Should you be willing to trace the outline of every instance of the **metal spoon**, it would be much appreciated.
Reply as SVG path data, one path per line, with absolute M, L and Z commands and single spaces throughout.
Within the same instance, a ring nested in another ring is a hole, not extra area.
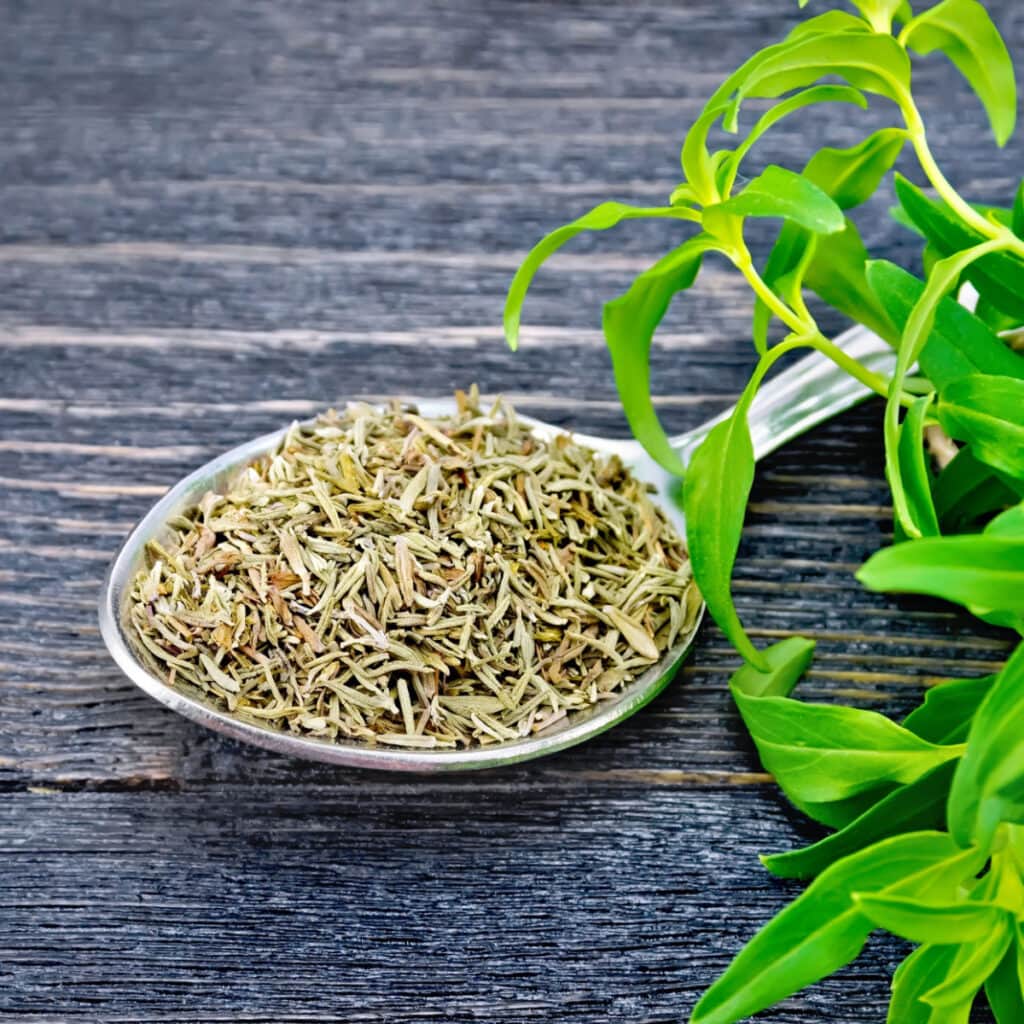
M 172 487 L 135 528 L 111 564 L 98 610 L 102 636 L 116 663 L 135 684 L 168 707 L 209 728 L 239 740 L 298 757 L 352 766 L 423 772 L 484 768 L 524 761 L 577 744 L 617 724 L 649 702 L 669 682 L 690 647 L 704 608 L 690 632 L 639 678 L 624 688 L 617 698 L 573 714 L 543 732 L 525 738 L 462 750 L 393 749 L 354 740 L 327 741 L 284 733 L 238 715 L 229 715 L 198 697 L 173 688 L 146 668 L 135 655 L 125 612 L 132 579 L 144 564 L 146 542 L 167 533 L 167 521 L 197 503 L 205 492 L 225 486 L 241 468 L 279 444 L 287 427 L 243 444 L 210 461 Z M 871 392 L 828 360 L 814 352 L 776 376 L 762 388 L 750 408 L 749 421 L 756 458 L 767 455 L 792 438 L 863 399 Z M 684 531 L 686 525 L 677 499 L 679 482 L 649 458 L 637 442 L 575 434 L 577 441 L 605 454 L 617 453 L 639 478 L 656 486 L 656 498 L 668 518 Z M 882 340 L 859 326 L 837 338 L 835 343 L 869 369 L 890 374 L 894 365 L 893 350 Z M 711 428 L 727 416 L 728 412 L 672 440 L 685 463 Z M 421 413 L 429 417 L 453 414 L 453 400 L 417 400 Z M 560 428 L 521 416 L 542 439 L 562 433 Z

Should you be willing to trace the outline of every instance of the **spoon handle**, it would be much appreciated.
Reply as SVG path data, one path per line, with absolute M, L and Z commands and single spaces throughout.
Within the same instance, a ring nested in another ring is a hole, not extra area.
M 858 403 L 873 393 L 829 359 L 815 351 L 776 375 L 763 386 L 753 400 L 749 412 L 748 419 L 756 460 L 766 456 L 796 436 Z M 896 356 L 891 346 L 868 329 L 857 325 L 834 339 L 834 344 L 869 370 L 888 376 L 894 371 Z M 733 406 L 725 412 L 699 427 L 671 440 L 685 464 L 710 430 L 731 415 Z

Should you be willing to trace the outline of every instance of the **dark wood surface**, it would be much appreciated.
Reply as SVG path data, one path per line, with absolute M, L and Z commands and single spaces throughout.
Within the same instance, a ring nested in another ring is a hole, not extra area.
M 737 659 L 709 625 L 676 683 L 646 712 L 588 745 L 521 768 L 462 778 L 396 778 L 295 762 L 223 740 L 160 708 L 119 675 L 99 640 L 94 609 L 104 568 L 126 531 L 167 486 L 218 450 L 344 398 L 443 392 L 475 381 L 547 419 L 597 432 L 624 433 L 599 330 L 599 306 L 673 239 L 664 225 L 629 225 L 613 237 L 581 241 L 540 278 L 528 305 L 524 349 L 510 355 L 498 331 L 503 287 L 537 234 L 608 196 L 651 203 L 673 186 L 682 130 L 721 75 L 796 19 L 796 4 L 777 0 L 587 3 L 258 0 L 4 0 L 0 5 L 0 838 L 0 1019 L 7 1021 L 678 1022 L 748 936 L 800 888 L 770 879 L 755 858 L 817 835 L 777 794 L 745 739 L 722 685 Z M 803 693 L 901 713 L 934 678 L 988 672 L 1005 657 L 1005 639 L 940 605 L 865 594 L 850 574 L 891 532 L 875 404 L 869 404 L 780 451 L 760 468 L 737 573 L 740 608 L 760 641 L 809 632 L 820 648 Z M 659 409 L 672 430 L 696 425 L 732 399 L 751 364 L 747 298 L 735 275 L 712 264 L 694 294 L 673 311 L 653 361 Z M 1005 199 L 1020 170 L 1020 149 L 994 150 L 974 101 L 940 60 L 918 72 L 930 127 L 949 173 L 974 199 Z M 855 965 L 763 1016 L 775 1022 L 881 1022 L 899 944 L 876 939 Z M 784 127 L 763 146 L 761 159 L 801 161 L 811 141 L 851 142 L 862 133 L 815 114 Z M 906 261 L 913 245 L 883 218 L 884 202 L 865 231 L 879 253 Z M 1005 0 L 990 4 L 1012 47 L 1024 53 L 1024 8 Z

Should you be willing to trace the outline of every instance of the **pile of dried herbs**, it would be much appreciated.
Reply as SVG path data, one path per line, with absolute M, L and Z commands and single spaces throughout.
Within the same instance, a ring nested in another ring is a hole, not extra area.
M 618 458 L 603 459 L 564 435 L 549 443 L 535 437 L 504 402 L 483 413 L 475 393 L 458 395 L 457 415 L 430 421 L 396 402 L 384 411 L 361 403 L 290 430 L 279 449 L 248 467 L 226 494 L 207 493 L 197 507 L 170 523 L 171 539 L 148 546 L 149 566 L 134 580 L 130 615 L 142 657 L 152 670 L 175 686 L 197 689 L 229 710 L 298 733 L 333 739 L 350 738 L 409 747 L 446 748 L 514 739 L 548 728 L 570 713 L 610 698 L 688 632 L 700 604 L 683 542 Z

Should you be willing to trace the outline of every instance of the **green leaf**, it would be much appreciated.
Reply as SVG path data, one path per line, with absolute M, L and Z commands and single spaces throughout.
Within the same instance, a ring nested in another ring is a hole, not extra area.
M 780 282 L 799 265 L 808 249 L 815 245 L 817 240 L 829 236 L 818 236 L 794 223 L 787 221 L 781 226 L 779 235 L 761 273 L 762 280 L 778 295 Z M 764 353 L 767 348 L 767 333 L 773 315 L 767 304 L 759 297 L 755 296 L 752 335 L 755 346 L 759 352 Z
M 992 332 L 997 334 L 1001 332 L 1010 330 L 1019 326 L 1017 318 L 1005 313 L 996 307 L 983 296 L 979 296 L 975 305 L 974 315 L 983 322 Z
M 1005 911 L 998 905 L 963 901 L 938 904 L 925 902 L 918 898 L 889 895 L 884 893 L 854 893 L 854 902 L 858 909 L 877 926 L 915 943 L 957 944 L 979 940 L 988 935 L 1004 921 Z
M 980 519 L 1016 501 L 1020 498 L 993 469 L 975 458 L 969 446 L 964 446 L 937 478 L 933 495 L 941 526 L 944 532 L 966 532 Z
M 888 1024 L 932 1024 L 933 1008 L 919 998 L 945 978 L 956 957 L 959 947 L 955 945 L 922 945 L 905 959 L 894 974 L 892 985 L 893 991 L 887 1018 Z
M 875 132 L 853 147 L 839 149 L 826 147 L 818 151 L 809 161 L 804 170 L 804 176 L 829 195 L 841 209 L 848 210 L 861 205 L 874 194 L 899 155 L 907 138 L 905 129 L 887 128 Z
M 843 231 L 832 235 L 819 237 L 814 259 L 808 268 L 804 283 L 824 301 L 894 344 L 898 339 L 898 333 L 883 307 L 877 300 L 867 282 L 866 271 L 868 265 L 867 254 L 859 233 L 851 220 L 847 219 Z
M 931 273 L 919 298 L 910 313 L 897 349 L 896 365 L 889 383 L 883 426 L 885 449 L 885 468 L 892 495 L 897 530 L 913 536 L 921 535 L 911 515 L 898 456 L 900 402 L 905 380 L 913 364 L 918 358 L 927 341 L 935 322 L 938 303 L 951 284 L 982 255 L 993 250 L 998 243 L 989 239 L 979 246 L 950 256 L 938 262 Z
M 616 202 L 606 202 L 599 205 L 578 219 L 551 232 L 533 247 L 515 273 L 507 295 L 504 313 L 504 328 L 507 342 L 513 350 L 517 347 L 522 306 L 532 279 L 543 262 L 575 236 L 586 230 L 607 230 L 628 219 L 659 218 L 693 221 L 696 215 L 682 207 L 658 207 L 654 208 L 636 207 Z
M 976 0 L 943 0 L 935 6 L 914 18 L 900 36 L 907 46 L 923 56 L 939 50 L 948 57 L 968 81 L 984 106 L 998 145 L 1003 146 L 1013 133 L 1016 117 L 1017 96 L 1013 64 L 1004 42 L 985 7 Z
M 1000 909 L 1000 917 L 993 922 L 990 932 L 980 936 L 974 945 L 962 944 L 946 978 L 921 997 L 923 1001 L 939 1010 L 954 1010 L 961 1007 L 970 1007 L 977 993 L 988 978 L 997 968 L 1012 940 L 1009 916 L 1005 910 Z
M 969 443 L 976 458 L 998 470 L 1016 477 L 1024 477 L 1024 380 L 988 374 L 973 374 L 949 383 L 942 389 L 936 415 L 944 430 L 952 437 Z
M 761 929 L 737 956 L 720 979 L 705 993 L 692 1014 L 691 1024 L 730 1024 L 764 1009 L 847 964 L 859 954 L 873 925 L 853 904 L 853 892 L 909 891 L 939 899 L 953 898 L 960 881 L 978 867 L 976 853 L 957 854 L 955 845 L 945 833 L 921 832 L 901 835 L 884 841 L 834 864 L 819 876 L 804 893 Z
M 1024 688 L 1024 643 L 1021 643 L 1001 672 L 973 719 L 965 754 L 954 777 L 948 808 L 950 832 L 963 847 L 975 842 L 987 848 L 1000 822 L 1024 820 L 1024 807 L 1021 791 L 1024 780 Z
M 765 769 L 773 774 L 788 798 L 798 806 L 805 801 L 816 803 L 842 800 L 884 783 L 907 784 L 959 753 L 957 748 L 932 745 L 878 713 L 850 707 L 814 704 L 779 697 L 751 698 L 734 686 L 733 694 L 745 723 L 757 747 Z
M 690 184 L 683 182 L 675 187 L 670 196 L 670 204 L 674 206 L 679 205 L 691 206 L 698 201 L 697 193 Z
M 870 27 L 861 19 L 844 11 L 829 11 L 802 22 L 793 28 L 787 37 L 787 41 L 794 41 L 803 38 L 816 35 L 830 35 L 842 32 L 856 32 L 865 33 L 870 31 Z M 806 0 L 802 0 L 801 7 L 806 6 Z
M 851 104 L 866 110 L 868 101 L 862 92 L 848 86 L 820 85 L 799 92 L 786 98 L 773 106 L 761 116 L 742 143 L 731 153 L 724 154 L 724 179 L 718 182 L 719 191 L 726 196 L 731 189 L 737 171 L 743 159 L 760 138 L 771 128 L 789 115 L 809 106 L 830 102 Z
M 715 123 L 722 118 L 735 118 L 737 113 L 735 102 L 731 99 L 739 86 L 753 76 L 758 68 L 792 46 L 792 42 L 788 40 L 757 52 L 726 78 L 709 99 L 694 124 L 686 134 L 680 156 L 682 169 L 687 183 L 701 202 L 711 204 L 719 198 L 715 185 L 714 167 L 707 146 L 707 138 Z
M 967 225 L 944 204 L 934 203 L 898 173 L 895 178 L 896 192 L 905 213 L 939 251 L 948 255 L 967 249 L 982 241 L 982 236 Z M 964 275 L 984 297 L 1000 309 L 1024 322 L 1024 261 L 1006 252 L 997 252 L 980 259 L 966 269 Z
M 898 14 L 905 18 L 909 15 L 909 4 L 904 0 L 852 0 L 855 6 L 870 23 L 877 32 L 890 32 L 892 21 Z
M 897 591 L 932 595 L 968 606 L 1007 611 L 1017 614 L 1024 613 L 1024 541 L 974 535 L 919 539 L 880 550 L 869 559 L 857 574 L 857 579 L 870 590 Z
M 891 219 L 896 223 L 922 239 L 925 237 L 923 233 L 910 217 L 900 204 L 889 207 L 888 213 Z
M 836 75 L 855 88 L 895 100 L 905 94 L 910 85 L 910 64 L 906 52 L 892 37 L 878 33 L 842 32 L 802 36 L 765 52 L 765 57 L 749 70 L 736 85 L 737 102 L 750 98 L 772 98 L 812 84 L 822 77 Z
M 945 806 L 956 763 L 952 759 L 932 769 L 918 779 L 897 789 L 880 800 L 843 829 L 803 849 L 762 857 L 761 861 L 767 869 L 778 877 L 803 879 L 812 878 L 837 861 L 882 839 L 904 832 L 943 827 L 945 820 Z
M 843 230 L 828 236 L 818 236 L 817 245 L 805 270 L 804 283 L 829 304 L 883 336 L 897 341 L 890 322 L 865 281 L 867 254 L 855 225 L 846 217 Z M 846 149 L 824 148 L 811 157 L 804 169 L 804 176 L 828 195 L 844 210 L 857 206 L 872 195 L 896 159 L 907 135 L 901 129 L 884 129 L 869 136 L 857 145 Z M 768 258 L 762 277 L 772 288 L 800 262 L 801 256 L 812 244 L 811 234 L 791 222 L 783 225 L 779 237 Z M 764 349 L 771 313 L 761 299 L 755 300 L 754 339 L 760 350 Z
M 1013 540 L 1024 540 L 1024 505 L 1018 504 L 1004 511 L 989 522 L 982 531 L 985 536 Z M 1024 636 L 1024 617 L 1011 612 L 989 611 L 973 607 L 972 612 L 988 622 L 1016 630 Z
M 801 812 L 815 821 L 829 828 L 841 830 L 856 821 L 882 800 L 899 789 L 900 785 L 892 782 L 872 787 L 851 797 L 837 801 L 801 801 L 798 808 Z
M 1018 237 L 1024 238 L 1024 179 L 1022 179 L 1015 196 L 1015 199 L 1012 211 L 1011 228 Z
M 1010 349 L 970 312 L 952 299 L 943 299 L 937 307 L 934 325 L 919 358 L 921 369 L 939 389 L 959 378 L 979 372 L 1015 377 L 1024 380 L 1024 359 Z M 890 262 L 873 260 L 867 267 L 867 280 L 893 322 L 900 331 L 904 330 L 911 311 L 923 293 L 924 283 Z
M 938 744 L 953 744 L 966 742 L 971 720 L 993 684 L 996 675 L 990 675 L 979 678 L 948 680 L 930 688 L 926 694 L 924 702 L 903 721 L 903 726 L 927 741 Z
M 934 536 L 939 534 L 938 520 L 932 497 L 932 484 L 931 475 L 926 459 L 924 445 L 924 427 L 932 402 L 931 395 L 918 398 L 910 407 L 900 427 L 898 446 L 898 458 L 903 486 L 911 518 L 920 536 Z
M 768 666 L 768 671 L 761 671 L 749 664 L 745 664 L 732 675 L 729 685 L 750 697 L 788 696 L 808 667 L 813 657 L 815 641 L 793 636 L 778 642 L 760 652 Z
M 895 344 L 899 336 L 885 310 L 868 285 L 866 277 L 867 253 L 858 231 L 850 218 L 845 218 L 843 231 L 828 235 L 813 236 L 790 222 L 784 225 L 762 273 L 764 279 L 774 290 L 798 262 L 808 246 L 814 245 L 811 257 L 804 270 L 802 284 L 813 291 L 828 304 Z M 768 309 L 759 298 L 755 303 L 754 339 L 763 343 L 771 317 Z
M 754 452 L 747 422 L 745 405 L 740 403 L 730 418 L 714 427 L 694 453 L 684 476 L 683 492 L 688 542 L 695 581 L 712 616 L 741 656 L 759 670 L 768 671 L 769 665 L 747 636 L 740 621 L 731 595 L 730 580 L 741 536 L 746 506 L 754 476 Z
M 860 11 L 869 26 L 864 26 L 864 22 L 854 19 L 863 27 L 871 27 L 874 31 L 883 32 L 890 32 L 892 19 L 897 16 L 906 21 L 912 16 L 908 0 L 852 0 L 853 5 Z M 809 0 L 800 0 L 800 7 L 804 8 Z
M 1024 501 L 1006 510 L 989 522 L 985 528 L 984 533 L 989 536 L 1024 539 Z
M 727 79 L 707 104 L 684 138 L 680 160 L 687 186 L 701 203 L 713 203 L 718 197 L 715 182 L 714 169 L 707 146 L 707 138 L 713 126 L 730 107 L 726 98 L 729 94 L 730 84 L 741 76 L 749 66 L 764 58 L 762 54 L 758 54 Z
M 704 226 L 716 234 L 726 222 L 722 216 L 748 216 L 762 218 L 783 218 L 817 233 L 831 233 L 842 229 L 844 220 L 841 210 L 829 196 L 803 176 L 776 165 L 769 165 L 758 177 L 754 179 L 738 194 L 723 202 L 707 207 L 704 212 Z
M 704 253 L 716 246 L 711 238 L 702 233 L 668 254 L 647 271 L 639 275 L 625 294 L 604 305 L 603 329 L 612 360 L 615 379 L 621 401 L 633 434 L 651 456 L 670 473 L 682 475 L 684 466 L 662 428 L 651 398 L 649 356 L 653 336 L 674 296 L 690 287 L 698 275 Z
M 1017 953 L 1012 944 L 1006 951 L 1001 961 L 985 983 L 985 990 L 988 1001 L 998 1024 L 1020 1024 L 1024 1019 L 1024 984 L 1017 970 Z

